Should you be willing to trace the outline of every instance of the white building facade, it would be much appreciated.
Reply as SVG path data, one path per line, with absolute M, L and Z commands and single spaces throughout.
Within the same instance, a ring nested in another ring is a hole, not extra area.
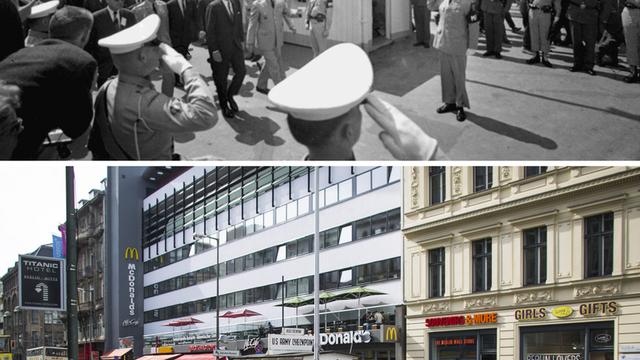
M 640 359 L 640 169 L 625 167 L 540 167 L 495 166 L 491 167 L 407 167 L 403 169 L 404 290 L 404 296 L 407 309 L 407 359 L 546 360 L 604 360 Z
M 220 315 L 247 309 L 259 313 L 254 317 L 220 318 L 220 334 L 242 338 L 254 337 L 260 330 L 282 327 L 283 278 L 285 300 L 310 297 L 313 293 L 314 258 L 313 251 L 314 218 L 313 209 L 314 167 L 247 167 L 190 168 L 144 199 L 144 223 L 142 255 L 144 262 L 144 330 L 146 346 L 190 344 L 203 347 L 215 341 L 216 271 L 220 277 Z M 383 294 L 359 299 L 335 301 L 322 306 L 322 332 L 356 331 L 364 323 L 358 319 L 368 311 L 384 312 L 384 322 L 396 324 L 395 308 L 402 304 L 401 258 L 402 254 L 402 235 L 400 229 L 401 167 L 320 167 L 320 290 L 338 293 L 357 287 L 367 287 Z M 284 309 L 284 327 L 312 328 L 312 306 Z M 395 358 L 395 343 L 372 343 L 352 349 L 362 358 L 381 359 Z M 185 326 L 169 326 L 172 321 L 189 317 L 202 322 Z M 220 240 L 220 264 L 216 264 L 215 238 Z M 196 241 L 193 234 L 208 236 Z

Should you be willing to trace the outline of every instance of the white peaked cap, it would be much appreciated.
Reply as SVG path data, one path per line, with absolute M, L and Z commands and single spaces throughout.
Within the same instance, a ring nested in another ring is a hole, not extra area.
M 35 19 L 44 17 L 53 14 L 56 10 L 59 4 L 59 0 L 53 0 L 51 1 L 45 2 L 34 6 L 31 8 L 31 12 L 28 18 L 31 19 Z
M 124 29 L 110 36 L 101 39 L 97 42 L 100 46 L 108 48 L 112 54 L 122 54 L 130 52 L 143 47 L 144 44 L 155 39 L 160 25 L 160 20 L 159 16 L 155 14 L 151 14 L 131 27 Z
M 329 48 L 289 77 L 284 80 L 269 91 L 268 98 L 270 103 L 280 110 L 289 114 L 295 118 L 310 121 L 320 121 L 332 119 L 347 113 L 367 96 L 371 90 L 373 83 L 373 69 L 367 54 L 359 47 L 350 43 L 343 43 Z

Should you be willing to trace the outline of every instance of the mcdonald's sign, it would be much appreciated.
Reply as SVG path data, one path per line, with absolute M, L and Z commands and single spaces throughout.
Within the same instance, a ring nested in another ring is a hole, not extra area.
M 125 250 L 124 255 L 124 259 L 127 260 L 134 260 L 139 261 L 139 253 L 137 249 L 138 248 L 131 247 L 127 247 Z
M 398 340 L 397 328 L 394 326 L 385 326 L 384 335 L 384 342 L 397 342 Z

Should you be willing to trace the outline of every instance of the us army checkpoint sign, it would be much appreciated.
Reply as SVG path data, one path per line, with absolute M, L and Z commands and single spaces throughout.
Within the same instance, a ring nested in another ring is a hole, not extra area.
M 19 305 L 21 309 L 60 311 L 65 311 L 65 261 L 62 259 L 25 255 L 21 255 L 19 259 L 18 275 L 19 283 Z

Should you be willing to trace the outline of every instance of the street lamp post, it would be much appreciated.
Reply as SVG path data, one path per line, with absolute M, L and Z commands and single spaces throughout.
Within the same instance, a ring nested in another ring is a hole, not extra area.
M 212 239 L 216 241 L 216 343 L 216 351 L 219 350 L 219 338 L 220 340 L 219 326 L 219 282 L 220 278 L 219 273 L 219 238 L 204 234 L 194 234 L 193 237 L 194 240 L 207 239 Z M 215 357 L 218 358 L 218 356 Z

